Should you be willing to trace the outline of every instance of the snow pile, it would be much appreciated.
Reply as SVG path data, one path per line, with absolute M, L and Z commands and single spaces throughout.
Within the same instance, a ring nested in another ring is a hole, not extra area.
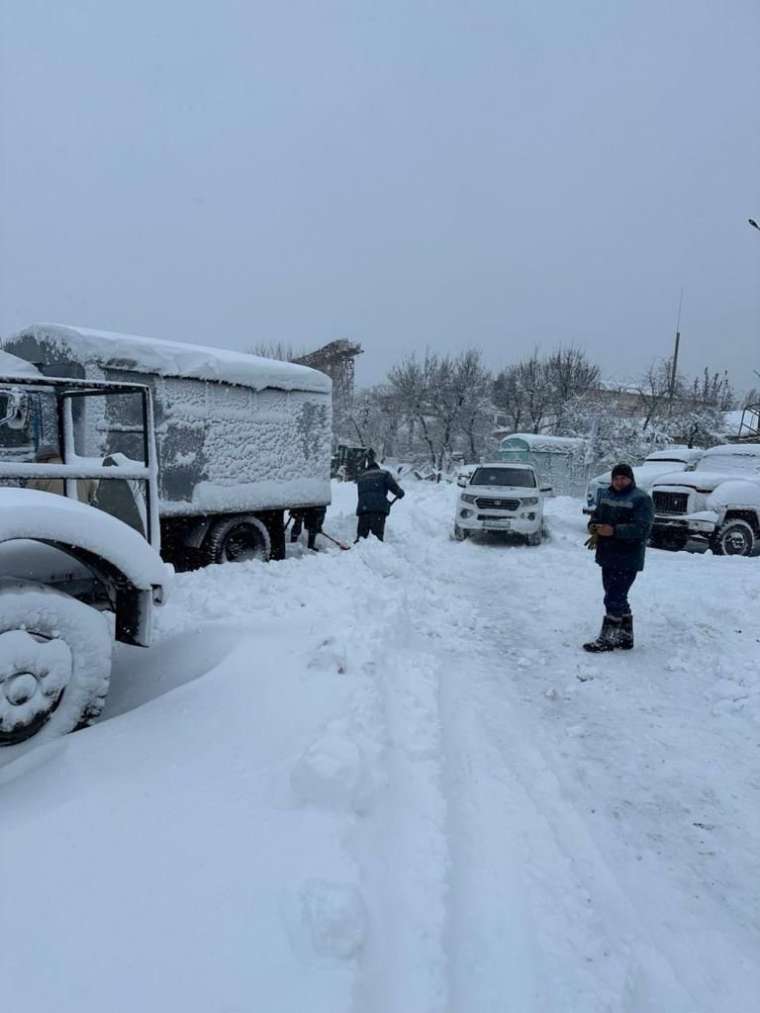
M 652 552 L 632 592 L 638 646 L 630 653 L 594 658 L 578 650 L 601 617 L 600 577 L 585 541 L 581 503 L 559 498 L 547 504 L 550 539 L 537 549 L 496 541 L 455 543 L 449 538 L 458 488 L 408 481 L 406 498 L 392 508 L 386 544 L 364 541 L 347 552 L 307 553 L 298 545 L 284 563 L 225 565 L 179 576 L 173 597 L 160 614 L 160 643 L 150 652 L 119 646 L 111 696 L 100 725 L 27 754 L 1 769 L 4 867 L 35 872 L 6 878 L 2 912 L 4 1001 L 19 1013 L 246 1010 L 331 1013 L 472 1013 L 510 1008 L 526 1013 L 727 1013 L 754 1008 L 760 989 L 760 826 L 756 749 L 760 724 L 760 560 Z M 355 486 L 339 484 L 324 528 L 339 539 L 353 539 Z

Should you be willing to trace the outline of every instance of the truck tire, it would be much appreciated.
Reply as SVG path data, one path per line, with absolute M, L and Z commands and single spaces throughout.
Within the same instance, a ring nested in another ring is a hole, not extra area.
M 458 525 L 454 524 L 453 535 L 454 539 L 458 541 L 462 541 L 466 540 L 469 534 L 468 530 L 463 529 Z
M 217 520 L 210 528 L 202 545 L 203 565 L 215 563 L 236 562 L 255 560 L 268 561 L 271 553 L 271 542 L 269 533 L 263 522 L 253 515 L 240 515 Z
M 62 735 L 92 722 L 102 710 L 110 683 L 112 639 L 108 623 L 103 614 L 62 592 L 42 585 L 5 579 L 0 581 L 0 747 L 15 745 L 37 735 L 46 739 Z
M 756 536 L 750 524 L 740 518 L 727 520 L 715 534 L 712 545 L 714 555 L 732 555 L 749 556 L 753 554 L 756 544 Z

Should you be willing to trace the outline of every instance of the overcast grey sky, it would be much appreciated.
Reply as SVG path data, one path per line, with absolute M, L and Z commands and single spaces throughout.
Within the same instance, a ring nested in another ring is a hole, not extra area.
M 671 346 L 680 287 L 685 289 L 682 325 L 685 368 L 728 367 L 739 386 L 749 386 L 760 363 L 760 234 L 745 223 L 760 216 L 760 6 L 757 0 L 554 0 L 371 0 L 262 3 L 255 0 L 2 0 L 2 233 L 0 249 L 0 334 L 40 319 L 241 348 L 276 339 L 306 348 L 346 335 L 365 345 L 359 380 L 373 383 L 406 351 L 480 345 L 494 367 L 562 341 L 584 347 L 610 377 L 634 377 Z

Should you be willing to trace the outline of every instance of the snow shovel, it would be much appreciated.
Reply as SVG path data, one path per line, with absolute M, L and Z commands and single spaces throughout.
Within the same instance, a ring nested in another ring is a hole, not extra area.
M 325 531 L 320 531 L 319 534 L 326 538 L 331 542 L 338 546 L 342 550 L 346 551 L 350 550 L 350 546 L 345 544 L 329 535 Z

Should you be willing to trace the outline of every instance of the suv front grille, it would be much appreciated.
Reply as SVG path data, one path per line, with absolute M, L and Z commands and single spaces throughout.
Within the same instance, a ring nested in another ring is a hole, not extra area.
M 520 506 L 520 500 L 512 499 L 501 499 L 479 498 L 476 501 L 476 506 L 480 509 L 499 509 L 513 512 L 518 510 Z
M 654 491 L 653 497 L 656 514 L 686 514 L 688 507 L 688 493 L 681 493 L 658 491 Z

